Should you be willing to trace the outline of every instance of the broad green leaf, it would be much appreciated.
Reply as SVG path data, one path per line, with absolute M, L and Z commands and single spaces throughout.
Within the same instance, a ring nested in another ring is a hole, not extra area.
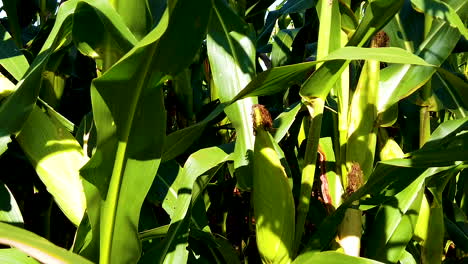
M 0 181 L 0 221 L 5 223 L 9 223 L 18 226 L 23 226 L 24 222 L 22 215 L 15 198 L 7 186 Z
M 165 161 L 170 160 L 178 156 L 186 151 L 202 134 L 206 126 L 224 110 L 226 104 L 221 104 L 209 115 L 203 120 L 191 126 L 174 132 L 168 135 L 164 143 L 163 155 L 162 159 Z
M 461 19 L 458 15 L 456 10 L 449 4 L 445 2 L 437 0 L 424 1 L 422 0 L 411 0 L 411 2 L 415 8 L 417 10 L 427 15 L 432 16 L 439 19 L 442 19 L 448 22 L 452 27 L 456 27 L 463 36 L 468 39 L 468 30 L 465 25 Z M 460 6 L 453 6 L 458 9 Z
M 171 225 L 162 251 L 158 253 L 159 257 L 156 263 L 185 263 L 188 257 L 186 248 L 187 244 L 187 237 L 181 241 L 180 236 L 188 233 L 188 224 L 184 220 L 188 213 L 192 197 L 192 189 L 197 178 L 216 166 L 226 161 L 231 159 L 231 154 L 219 147 L 212 147 L 197 151 L 188 158 L 183 168 L 178 175 L 171 187 L 177 191 L 177 200 L 174 213 L 171 219 Z
M 54 123 L 50 118 L 37 107 L 35 107 L 17 137 L 18 142 L 38 174 L 41 180 L 47 188 L 61 209 L 73 224 L 79 225 L 86 208 L 86 201 L 81 180 L 79 173 L 80 168 L 88 161 L 88 158 L 77 141 L 66 129 L 58 123 Z
M 412 237 L 418 217 L 418 212 L 420 208 L 424 189 L 423 188 L 425 178 L 424 176 L 417 179 L 402 191 L 381 205 L 374 220 L 374 225 L 370 228 L 367 246 L 365 247 L 367 256 L 373 259 L 380 260 L 386 263 L 397 263 L 404 253 L 407 244 Z
M 212 7 L 209 0 L 196 1 L 196 3 L 186 3 L 191 1 L 186 1 L 179 0 L 177 1 L 169 1 L 168 6 L 175 5 L 170 14 L 170 21 L 168 29 L 159 42 L 159 46 L 154 55 L 153 62 L 157 67 L 153 70 L 159 70 L 168 74 L 175 76 L 183 70 L 191 65 L 200 48 L 201 44 L 205 40 L 208 25 L 213 15 Z
M 226 102 L 232 100 L 252 79 L 255 74 L 255 48 L 248 25 L 238 17 L 222 0 L 212 0 L 213 10 L 213 16 L 211 20 L 208 32 L 207 43 L 208 55 L 212 72 L 215 87 L 211 87 L 218 95 L 221 102 Z M 236 130 L 236 142 L 234 164 L 238 178 L 238 182 L 245 188 L 250 187 L 250 162 L 254 144 L 253 125 L 251 114 L 252 106 L 258 102 L 257 98 L 248 98 L 236 102 L 225 109 L 226 114 Z
M 125 263 L 136 261 L 140 255 L 140 245 L 137 234 L 137 229 L 140 208 L 156 173 L 160 160 L 165 132 L 165 112 L 163 106 L 163 97 L 157 74 L 150 74 L 149 70 L 151 61 L 141 64 L 155 50 L 153 46 L 148 48 L 144 47 L 136 48 L 132 54 L 119 62 L 101 77 L 93 81 L 91 93 L 93 106 L 93 113 L 98 137 L 97 148 L 89 163 L 81 171 L 87 182 L 85 189 L 89 206 L 88 214 L 93 232 L 93 243 L 99 243 L 99 229 L 101 232 L 101 251 L 102 262 Z M 140 71 L 132 71 L 128 70 L 135 65 L 141 65 Z M 113 260 L 109 260 L 111 252 L 127 252 L 123 255 L 112 254 Z M 125 240 L 118 240 L 117 235 L 126 236 Z M 101 202 L 104 209 L 100 215 Z M 126 206 L 129 202 L 133 206 Z M 120 230 L 114 234 L 113 230 Z M 109 244 L 104 243 L 112 243 L 112 249 Z M 124 190 L 119 188 L 125 186 Z
M 170 13 L 167 9 L 158 26 L 147 35 L 129 52 L 100 77 L 93 81 L 91 91 L 94 118 L 98 135 L 98 143 L 96 151 L 89 163 L 81 170 L 86 180 L 85 188 L 89 206 L 88 214 L 93 232 L 93 245 L 100 243 L 100 263 L 127 263 L 137 261 L 141 254 L 141 245 L 137 234 L 140 209 L 157 171 L 161 158 L 165 135 L 166 115 L 163 102 L 162 85 L 166 73 L 174 74 L 190 65 L 200 45 L 208 22 L 210 11 L 209 1 L 178 1 L 172 8 Z M 178 46 L 191 47 L 184 49 L 181 55 L 175 54 Z M 189 46 L 186 40 L 180 40 L 181 35 L 191 37 Z M 174 57 L 185 56 L 182 60 Z
M 2 24 L 0 27 L 0 35 L 4 36 L 0 42 L 0 65 L 4 67 L 16 80 L 20 80 L 24 75 L 29 66 L 28 62 L 24 56 L 18 48 L 11 37 L 11 36 L 5 29 Z M 11 24 L 11 17 L 7 17 L 10 19 L 8 20 Z
M 10 248 L 8 249 L 0 249 L 0 262 L 2 263 L 15 264 L 39 264 L 39 262 L 33 258 L 29 257 L 28 255 L 16 248 Z
M 47 240 L 31 232 L 5 223 L 0 223 L 0 243 L 6 245 L 12 246 L 17 248 L 43 263 L 58 264 L 66 263 L 75 264 L 87 263 L 91 264 L 92 262 L 63 248 L 58 247 Z
M 318 253 L 312 252 L 305 253 L 297 257 L 293 262 L 293 264 L 341 264 L 345 263 L 366 264 L 379 264 L 383 262 L 381 262 L 370 259 L 345 255 L 345 254 L 333 251 L 327 251 L 323 252 Z
M 381 77 L 379 87 L 378 105 L 377 108 L 379 112 L 383 112 L 397 102 L 411 94 L 427 82 L 435 72 L 436 68 L 414 65 L 391 65 L 381 71 Z M 427 62 L 436 66 L 440 66 L 451 53 L 460 37 L 460 33 L 457 29 L 450 26 L 450 24 L 442 20 L 434 20 L 431 29 L 426 38 L 419 47 L 415 54 L 421 57 Z M 453 0 L 452 7 L 460 13 L 468 9 L 468 2 L 461 0 Z

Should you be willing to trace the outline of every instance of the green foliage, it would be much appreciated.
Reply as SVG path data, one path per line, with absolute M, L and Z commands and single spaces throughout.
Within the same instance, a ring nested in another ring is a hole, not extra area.
M 54 1 L 22 1 L 4 0 L 0 31 L 0 149 L 0 243 L 8 247 L 0 250 L 0 263 L 280 263 L 454 263 L 467 259 L 468 161 L 467 0 L 375 0 L 371 1 L 331 0 L 308 1 L 300 0 L 153 0 L 68 0 L 59 5 Z M 272 115 L 266 131 L 255 126 L 251 108 L 260 102 Z

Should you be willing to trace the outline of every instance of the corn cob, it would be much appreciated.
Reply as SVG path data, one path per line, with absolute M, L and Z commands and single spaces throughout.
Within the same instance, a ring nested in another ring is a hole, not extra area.
M 295 210 L 293 196 L 288 182 L 286 173 L 274 148 L 274 141 L 268 130 L 272 126 L 271 118 L 267 110 L 262 106 L 254 104 L 253 109 L 254 131 L 256 135 L 253 158 L 253 197 L 254 213 L 256 221 L 256 239 L 259 252 L 263 263 L 292 263 L 292 250 L 294 238 L 295 222 Z

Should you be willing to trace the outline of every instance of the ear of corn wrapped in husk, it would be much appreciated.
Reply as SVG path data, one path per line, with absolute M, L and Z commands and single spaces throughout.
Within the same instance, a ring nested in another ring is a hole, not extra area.
M 293 196 L 288 182 L 286 173 L 274 148 L 274 142 L 272 137 L 267 130 L 271 123 L 271 119 L 267 110 L 262 106 L 255 105 L 253 110 L 256 136 L 253 159 L 254 164 L 253 183 L 253 197 L 254 213 L 256 221 L 256 240 L 260 255 L 263 263 L 288 263 L 292 262 L 292 250 L 294 237 L 295 223 L 295 210 Z

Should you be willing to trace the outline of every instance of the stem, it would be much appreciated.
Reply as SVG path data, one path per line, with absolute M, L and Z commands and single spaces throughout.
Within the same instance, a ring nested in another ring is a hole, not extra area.
M 307 215 L 309 210 L 310 200 L 315 173 L 318 147 L 320 136 L 324 104 L 323 98 L 315 98 L 306 103 L 306 105 L 311 117 L 311 122 L 309 127 L 304 163 L 304 168 L 302 172 L 301 186 L 300 190 L 299 203 L 297 209 L 297 213 L 294 247 L 293 253 L 298 252 L 304 231 L 304 227 Z
M 336 155 L 337 169 L 338 175 L 340 175 L 342 180 L 341 184 L 344 189 L 346 185 L 347 176 L 346 159 L 346 154 L 348 131 L 348 124 L 349 102 L 349 94 L 350 80 L 349 65 L 343 72 L 341 76 L 341 85 L 338 94 L 338 132 L 339 148 L 338 155 Z M 341 41 L 342 46 L 345 46 L 348 40 L 347 35 L 342 32 Z M 337 208 L 341 203 L 341 200 L 340 198 L 334 206 Z
M 420 110 L 420 123 L 419 142 L 419 146 L 422 147 L 429 138 L 431 133 L 430 126 L 430 115 L 429 108 L 431 103 L 430 100 L 432 94 L 431 79 L 422 87 L 420 94 L 423 101 L 423 105 Z M 432 17 L 425 15 L 425 21 L 424 36 L 427 36 L 429 34 L 432 23 Z
M 431 133 L 430 128 L 430 115 L 429 106 L 424 105 L 426 106 L 421 107 L 420 112 L 420 124 L 419 143 L 419 147 L 422 147 L 426 142 L 429 138 Z M 423 94 L 425 90 L 426 91 L 427 91 L 426 86 L 422 89 L 424 89 Z

